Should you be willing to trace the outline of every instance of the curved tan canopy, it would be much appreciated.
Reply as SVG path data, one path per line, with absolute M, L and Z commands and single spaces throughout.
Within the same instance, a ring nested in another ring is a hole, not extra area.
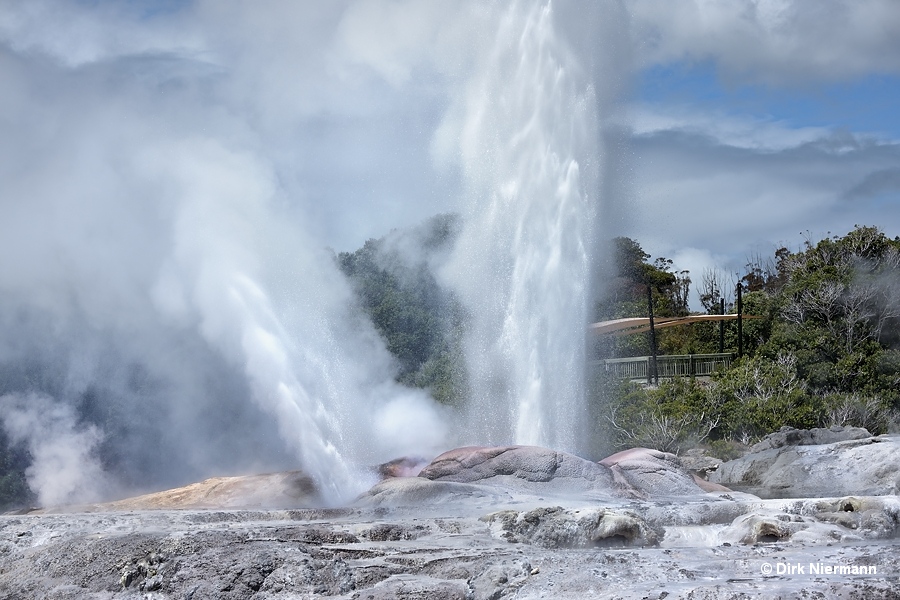
M 616 335 L 625 335 L 650 331 L 650 321 L 648 317 L 636 317 L 634 318 L 625 318 L 599 322 L 589 325 L 589 331 L 597 334 Z M 695 315 L 683 317 L 660 317 L 654 318 L 654 325 L 656 329 L 691 323 L 714 321 L 726 321 L 737 320 L 739 315 L 735 314 L 727 314 L 725 315 Z M 757 319 L 763 317 L 751 315 L 741 315 L 742 319 Z

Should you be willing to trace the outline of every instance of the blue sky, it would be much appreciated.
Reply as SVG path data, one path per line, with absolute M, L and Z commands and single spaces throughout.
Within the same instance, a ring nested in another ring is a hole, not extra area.
M 791 87 L 776 87 L 771 85 L 730 83 L 722 81 L 713 64 L 708 62 L 700 64 L 678 63 L 644 69 L 637 75 L 636 100 L 657 105 L 680 105 L 689 104 L 699 109 L 718 111 L 722 110 L 737 115 L 750 115 L 782 122 L 792 127 L 823 127 L 859 132 L 867 132 L 900 140 L 900 112 L 896 109 L 900 96 L 900 76 L 887 74 L 872 74 L 842 82 Z
M 733 271 L 742 267 L 743 256 L 781 245 L 798 246 L 805 237 L 845 233 L 857 223 L 880 225 L 891 236 L 900 235 L 900 182 L 897 143 L 900 138 L 900 111 L 895 109 L 900 95 L 900 76 L 875 72 L 835 82 L 807 82 L 779 85 L 724 80 L 711 61 L 696 64 L 685 62 L 648 67 L 638 74 L 633 103 L 649 113 L 678 115 L 668 129 L 663 125 L 651 135 L 659 140 L 678 131 L 682 141 L 669 140 L 674 152 L 691 152 L 717 145 L 720 161 L 705 161 L 706 175 L 711 181 L 718 175 L 733 173 L 724 156 L 731 151 L 746 170 L 771 169 L 782 158 L 766 161 L 766 154 L 796 152 L 804 145 L 820 143 L 827 139 L 860 142 L 861 146 L 830 157 L 836 172 L 846 167 L 845 177 L 831 182 L 844 186 L 832 189 L 832 200 L 795 217 L 770 229 L 748 230 L 745 236 L 731 229 L 730 239 L 746 245 L 743 255 L 735 249 L 715 245 L 713 234 L 699 240 L 689 225 L 680 231 L 658 232 L 647 226 L 636 226 L 649 247 L 666 255 L 681 255 L 681 263 L 697 276 L 703 268 L 717 266 Z M 785 192 L 780 202 L 802 202 L 802 193 L 823 194 L 812 185 L 790 187 L 790 173 L 774 175 L 759 193 Z M 718 186 L 711 183 L 709 193 L 718 199 L 716 211 L 728 211 L 727 194 L 721 196 Z M 849 205 L 864 187 L 873 195 L 857 206 Z M 784 207 L 771 207 L 773 217 L 789 214 Z M 656 184 L 665 185 L 666 177 L 655 169 Z M 645 138 L 636 143 L 641 148 L 652 141 Z M 704 222 L 716 222 L 715 218 L 706 214 Z M 679 248 L 680 243 L 698 251 Z M 871 145 L 880 145 L 880 154 Z M 636 205 L 643 203 L 639 194 Z

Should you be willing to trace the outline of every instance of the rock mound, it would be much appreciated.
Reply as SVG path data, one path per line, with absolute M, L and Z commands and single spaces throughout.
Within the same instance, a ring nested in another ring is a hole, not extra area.
M 896 436 L 858 437 L 867 431 L 856 428 L 847 428 L 842 430 L 785 430 L 772 435 L 761 442 L 748 454 L 738 459 L 724 463 L 710 475 L 710 481 L 765 498 L 818 498 L 852 496 L 871 496 L 894 495 L 900 493 L 900 463 L 896 460 L 900 452 L 900 439 Z M 837 441 L 830 442 L 823 441 L 837 437 Z
M 415 477 L 383 481 L 362 497 L 364 501 L 380 504 L 409 504 L 415 502 L 447 502 L 440 495 L 458 499 L 507 497 L 511 494 L 575 499 L 606 500 L 618 498 L 637 498 L 700 495 L 707 491 L 727 491 L 727 489 L 698 479 L 683 467 L 676 456 L 656 450 L 637 448 L 618 453 L 597 463 L 566 453 L 540 447 L 519 445 L 494 447 L 471 446 L 454 449 L 438 456 Z
M 830 444 L 851 440 L 870 439 L 872 435 L 866 428 L 834 426 L 830 428 L 816 428 L 805 430 L 801 430 L 790 427 L 783 427 L 777 432 L 768 435 L 758 443 L 751 447 L 751 452 L 758 452 L 788 446 L 800 446 Z
M 700 481 L 684 468 L 676 455 L 656 450 L 644 448 L 633 448 L 615 454 L 600 461 L 601 465 L 609 467 L 617 481 L 641 492 L 655 497 L 664 496 L 679 496 L 699 494 L 705 491 L 727 491 L 727 488 L 709 486 L 708 482 L 703 482 L 711 490 L 705 490 Z
M 86 512 L 213 508 L 293 508 L 303 506 L 316 506 L 322 503 L 312 479 L 299 470 L 255 475 L 211 478 L 182 487 L 129 498 L 123 500 L 77 508 Z
M 519 491 L 556 495 L 583 494 L 606 497 L 634 495 L 634 491 L 621 482 L 617 482 L 609 468 L 567 453 L 531 446 L 503 446 L 499 447 L 464 447 L 449 451 L 439 456 L 420 472 L 419 476 L 432 481 L 470 483 Z

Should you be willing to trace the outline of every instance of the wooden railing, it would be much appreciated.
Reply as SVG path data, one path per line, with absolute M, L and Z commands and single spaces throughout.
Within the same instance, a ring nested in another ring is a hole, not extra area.
M 708 376 L 720 369 L 728 369 L 733 361 L 733 353 L 717 353 L 715 354 L 666 355 L 657 356 L 657 370 L 659 378 L 669 378 L 681 376 Z M 650 357 L 644 356 L 593 361 L 592 365 L 603 369 L 615 376 L 623 379 L 640 380 L 648 380 Z

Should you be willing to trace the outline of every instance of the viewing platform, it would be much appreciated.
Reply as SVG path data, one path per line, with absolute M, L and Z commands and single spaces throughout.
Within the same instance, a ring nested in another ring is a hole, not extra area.
M 730 368 L 734 357 L 733 353 L 726 353 L 677 355 L 660 355 L 656 357 L 657 367 L 658 378 L 689 377 L 708 377 L 718 370 Z M 603 368 L 607 372 L 618 378 L 633 380 L 648 380 L 650 371 L 650 356 L 633 357 L 590 361 L 591 366 Z

